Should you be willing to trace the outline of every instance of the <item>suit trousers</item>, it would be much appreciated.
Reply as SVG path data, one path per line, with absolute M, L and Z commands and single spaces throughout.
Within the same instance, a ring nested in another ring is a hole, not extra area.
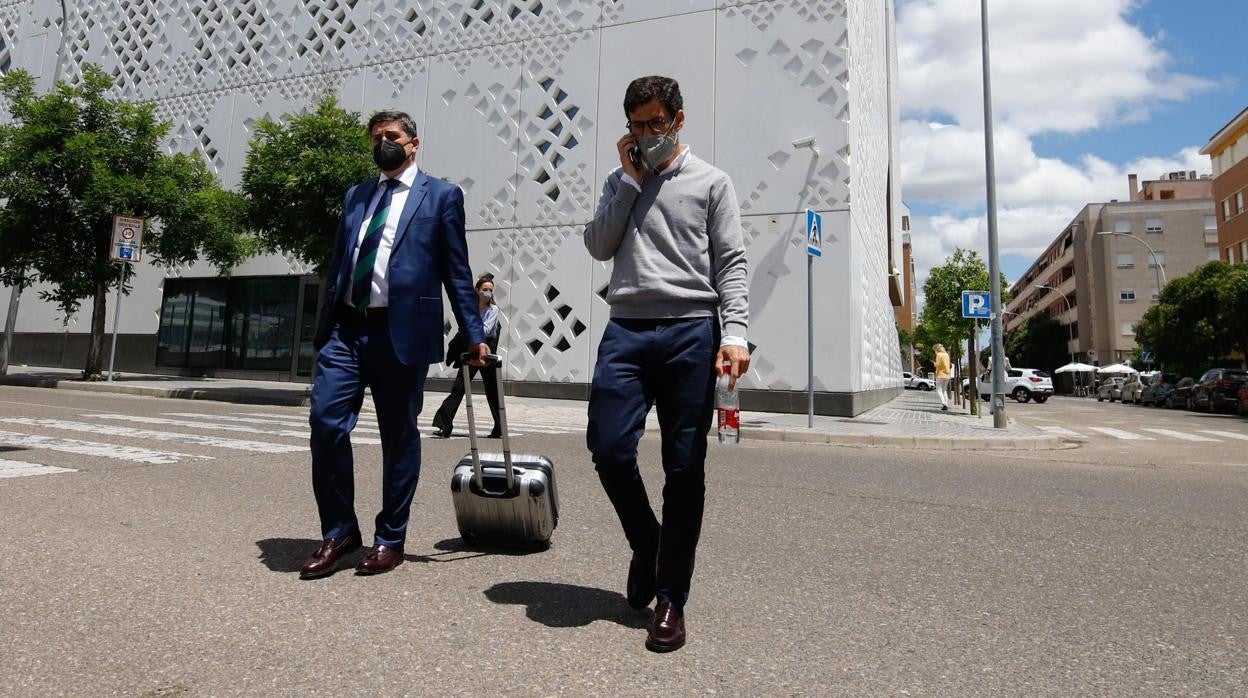
M 424 385 L 429 365 L 405 365 L 398 361 L 391 341 L 386 312 L 367 315 L 341 308 L 329 339 L 318 355 L 310 416 L 313 489 L 325 540 L 360 532 L 354 508 L 353 454 L 350 435 L 357 422 L 366 387 L 371 388 L 382 442 L 382 503 L 375 521 L 374 543 L 399 548 L 404 543 L 413 496 L 419 479 L 421 450 L 417 419 L 422 407 Z
M 712 317 L 655 320 L 611 319 L 600 344 L 590 395 L 587 441 L 600 480 L 619 518 L 632 551 L 651 556 L 657 550 L 657 594 L 680 607 L 687 601 L 704 511 L 706 439 L 714 411 L 715 370 L 714 361 L 720 340 L 718 322 Z M 651 404 L 656 407 L 661 433 L 661 452 L 665 481 L 662 492 L 662 523 L 655 517 L 638 467 L 637 448 Z

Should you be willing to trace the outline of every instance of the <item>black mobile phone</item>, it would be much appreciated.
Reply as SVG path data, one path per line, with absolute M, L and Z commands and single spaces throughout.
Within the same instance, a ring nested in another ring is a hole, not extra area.
M 629 149 L 628 155 L 631 162 L 636 169 L 640 171 L 642 168 L 642 164 L 638 148 L 634 146 Z

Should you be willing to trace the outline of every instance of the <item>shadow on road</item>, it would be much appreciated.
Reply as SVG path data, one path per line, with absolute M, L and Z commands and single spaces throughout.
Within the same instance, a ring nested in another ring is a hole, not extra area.
M 610 621 L 630 628 L 641 629 L 647 627 L 652 613 L 648 610 L 637 611 L 629 607 L 623 595 L 602 589 L 558 583 L 540 582 L 508 582 L 494 585 L 483 592 L 490 601 L 499 604 L 526 605 L 526 617 L 547 626 L 559 628 L 584 626 L 598 620 Z
M 260 550 L 259 560 L 273 572 L 288 573 L 300 572 L 302 566 L 317 549 L 322 541 L 318 539 L 273 538 L 255 541 Z M 343 558 L 353 564 L 366 552 L 367 548 L 349 554 Z

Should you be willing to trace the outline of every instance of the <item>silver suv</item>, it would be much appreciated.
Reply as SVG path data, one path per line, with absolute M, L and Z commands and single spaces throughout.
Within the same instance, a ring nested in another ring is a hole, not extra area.
M 1033 400 L 1038 403 L 1044 403 L 1054 392 L 1050 374 L 1042 370 L 1022 368 L 1010 368 L 1005 371 L 1004 382 L 1004 393 L 1021 404 Z M 978 392 L 981 400 L 988 400 L 992 390 L 992 378 L 990 372 L 986 371 L 978 376 L 977 383 Z M 964 379 L 963 384 L 964 393 L 969 399 L 969 389 L 968 380 Z

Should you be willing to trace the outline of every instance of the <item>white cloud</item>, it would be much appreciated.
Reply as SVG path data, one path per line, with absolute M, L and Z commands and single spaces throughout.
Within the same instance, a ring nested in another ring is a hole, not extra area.
M 1037 155 L 1033 139 L 1044 134 L 1077 134 L 1148 119 L 1151 109 L 1162 103 L 1183 101 L 1214 83 L 1169 70 L 1170 58 L 1153 39 L 1131 23 L 1129 14 L 1137 0 L 995 0 L 990 6 L 999 236 L 1002 254 L 1037 256 L 1087 202 L 1128 198 L 1127 173 L 1149 180 L 1173 170 L 1210 171 L 1209 161 L 1193 146 L 1174 154 L 1142 156 L 1126 163 L 1113 163 L 1092 153 L 1071 161 Z M 898 33 L 904 119 L 902 126 L 902 177 L 904 198 L 921 213 L 912 217 L 914 250 L 920 290 L 929 268 L 942 262 L 957 246 L 978 250 L 986 259 L 986 236 L 981 47 L 979 3 L 966 0 L 901 0 Z M 921 216 L 923 208 L 940 212 Z

